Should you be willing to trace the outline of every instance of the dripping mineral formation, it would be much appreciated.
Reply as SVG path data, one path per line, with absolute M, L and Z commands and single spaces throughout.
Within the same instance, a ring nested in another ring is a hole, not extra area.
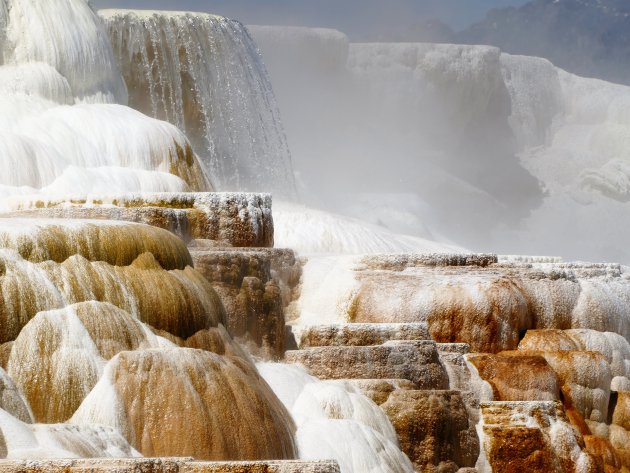
M 630 272 L 621 264 L 564 263 L 560 258 L 510 257 L 470 253 L 456 244 L 437 241 L 421 221 L 409 220 L 413 236 L 397 234 L 390 227 L 419 202 L 411 198 L 386 197 L 371 223 L 277 200 L 273 217 L 271 195 L 242 191 L 272 191 L 286 199 L 295 195 L 291 160 L 269 78 L 250 33 L 237 21 L 205 14 L 175 12 L 93 11 L 87 0 L 0 0 L 0 472 L 78 471 L 343 473 L 480 472 L 628 472 L 630 463 Z M 621 158 L 607 164 L 590 158 L 597 154 L 608 160 L 624 137 L 624 114 L 607 104 L 611 95 L 624 97 L 625 90 L 571 76 L 538 59 L 509 57 L 492 48 L 419 45 L 349 45 L 342 34 L 321 30 L 258 28 L 254 32 L 266 51 L 291 43 L 296 79 L 328 69 L 335 85 L 362 93 L 367 88 L 387 99 L 387 83 L 408 81 L 407 93 L 423 78 L 420 104 L 446 103 L 435 124 L 453 115 L 469 136 L 503 130 L 507 140 L 480 150 L 533 149 L 526 167 L 513 160 L 497 163 L 474 152 L 465 167 L 440 170 L 457 194 L 500 209 L 511 185 L 531 193 L 533 203 L 541 199 L 534 175 L 552 189 L 551 203 L 576 182 L 622 204 L 626 190 Z M 585 125 L 591 138 L 586 159 L 570 168 L 563 182 L 539 157 L 560 148 L 572 154 L 571 130 Z M 599 91 L 604 111 L 593 114 L 591 99 L 572 101 L 581 90 Z M 563 109 L 555 140 L 545 142 L 554 115 L 543 104 Z M 491 164 L 512 176 L 498 187 L 484 173 Z M 356 110 L 373 116 L 369 100 Z M 452 197 L 437 210 L 453 209 Z M 527 95 L 533 77 L 540 86 Z M 430 84 L 443 84 L 432 96 Z M 550 77 L 549 90 L 538 83 Z

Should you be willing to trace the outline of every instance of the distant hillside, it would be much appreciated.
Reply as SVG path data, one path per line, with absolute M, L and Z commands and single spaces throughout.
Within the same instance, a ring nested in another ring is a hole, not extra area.
M 484 20 L 453 36 L 454 42 L 473 44 L 485 44 L 494 45 L 509 53 L 545 57 L 560 67 L 580 75 L 600 78 L 619 83 L 630 84 L 630 0 L 534 0 L 519 8 L 514 7 L 491 10 Z M 436 42 L 443 39 L 435 37 Z

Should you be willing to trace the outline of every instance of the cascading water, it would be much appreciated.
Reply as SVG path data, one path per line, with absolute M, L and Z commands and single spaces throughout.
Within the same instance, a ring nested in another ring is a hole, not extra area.
M 255 44 L 246 29 L 237 21 L 207 14 L 168 12 L 104 10 L 99 13 L 106 23 L 129 93 L 129 105 L 144 113 L 169 122 L 184 130 L 221 190 L 270 191 L 290 198 L 295 192 L 291 159 L 271 85 Z
M 145 116 L 126 106 L 127 92 L 105 29 L 100 19 L 84 0 L 54 0 L 49 2 L 2 0 L 0 4 L 0 183 L 0 197 L 16 194 L 67 194 L 82 195 L 99 191 L 108 192 L 208 190 L 211 186 L 185 135 L 172 125 Z
M 0 9 L 0 18 L 6 14 L 6 38 L 2 45 L 4 62 L 8 64 L 45 63 L 58 71 L 68 82 L 79 102 L 114 103 L 126 104 L 127 96 L 124 82 L 119 72 L 105 31 L 94 12 L 90 9 L 84 0 L 51 0 L 44 2 L 3 0 Z

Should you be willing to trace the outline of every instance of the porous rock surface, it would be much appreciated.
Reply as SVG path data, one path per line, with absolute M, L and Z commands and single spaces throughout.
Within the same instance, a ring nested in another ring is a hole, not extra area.
M 466 408 L 459 391 L 423 390 L 408 390 L 400 389 L 392 392 L 381 407 L 388 416 L 397 432 L 402 449 L 420 471 L 429 464 L 436 467 L 438 471 L 455 472 L 461 467 L 474 467 L 479 453 L 479 443 L 474 423 L 470 421 Z
M 15 200 L 12 204 L 13 211 L 5 215 L 12 217 L 16 216 L 46 218 L 67 218 L 118 220 L 144 223 L 169 230 L 187 241 L 194 239 L 204 239 L 214 241 L 218 246 L 241 247 L 273 247 L 273 223 L 271 211 L 271 196 L 267 194 L 237 193 L 143 193 L 117 195 L 54 199 L 47 201 L 25 198 Z
M 295 297 L 294 292 L 299 281 L 301 266 L 293 251 L 286 249 L 262 248 L 212 248 L 206 241 L 196 240 L 189 246 L 196 270 L 205 276 L 219 296 L 226 309 L 226 327 L 232 336 L 246 342 L 253 342 L 254 346 L 249 348 L 261 347 L 264 355 L 274 358 L 282 357 L 285 347 L 285 309 Z
M 409 341 L 407 342 L 388 342 L 382 345 L 361 347 L 347 346 L 315 347 L 286 352 L 285 357 L 289 363 L 299 363 L 305 366 L 313 375 L 323 379 L 383 379 L 400 378 L 410 380 L 416 389 L 448 389 L 448 376 L 440 362 L 435 343 L 430 341 Z

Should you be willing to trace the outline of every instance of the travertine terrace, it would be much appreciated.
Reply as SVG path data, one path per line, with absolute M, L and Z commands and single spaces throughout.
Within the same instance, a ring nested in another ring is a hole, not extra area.
M 304 176 L 295 174 L 271 84 L 255 42 L 241 22 L 216 16 L 183 12 L 94 11 L 88 0 L 0 0 L 0 473 L 486 473 L 628 473 L 630 469 L 630 271 L 621 264 L 564 262 L 559 258 L 511 257 L 473 253 L 421 231 L 415 237 L 396 233 L 376 213 L 370 222 L 307 208 L 294 201 Z M 522 127 L 505 142 L 541 146 L 533 98 L 519 90 L 520 80 L 550 65 L 503 55 L 493 48 L 443 45 L 349 46 L 344 35 L 315 30 L 295 44 L 298 57 L 305 46 L 336 74 L 343 70 L 380 92 L 391 76 L 377 74 L 383 68 L 405 69 L 443 85 L 435 99 L 457 107 L 473 97 L 473 112 L 456 121 L 460 129 L 479 118 L 506 121 L 497 128 L 481 123 L 478 132 Z M 536 168 L 536 177 L 517 162 L 469 159 L 462 174 L 478 171 L 479 182 L 447 179 L 459 204 L 493 202 L 488 208 L 508 212 L 496 198 L 516 186 L 540 204 L 540 181 L 557 192 L 552 173 Z M 589 161 L 590 171 L 571 168 L 567 179 L 623 200 L 628 193 L 624 178 L 611 178 L 622 166 Z M 265 44 L 281 44 L 301 30 L 254 28 Z M 448 216 L 455 225 L 487 225 L 498 216 L 478 218 L 464 210 Z M 492 194 L 489 167 L 511 172 Z M 575 93 L 574 79 L 552 70 L 566 94 Z M 501 111 L 495 116 L 483 107 L 490 102 Z M 562 116 L 559 130 L 574 123 Z M 518 116 L 506 116 L 513 101 Z

